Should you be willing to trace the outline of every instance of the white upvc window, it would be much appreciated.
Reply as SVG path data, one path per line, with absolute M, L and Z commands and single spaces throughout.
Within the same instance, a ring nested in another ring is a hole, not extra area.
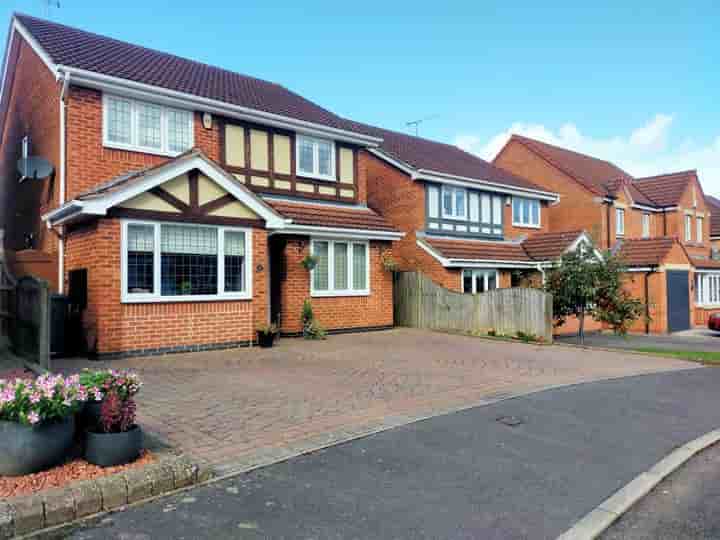
M 702 217 L 697 217 L 696 220 L 696 240 L 699 244 L 703 242 L 703 227 L 704 221 Z
M 514 226 L 540 228 L 540 201 L 536 199 L 531 199 L 520 197 L 513 197 L 512 202 L 513 217 L 512 220 Z
M 623 236 L 625 232 L 625 210 L 622 208 L 616 208 L 616 236 Z
M 365 241 L 319 239 L 311 239 L 311 252 L 317 259 L 317 264 L 310 272 L 311 288 L 311 296 L 317 297 L 326 296 L 366 296 L 370 294 L 369 286 L 370 280 L 370 262 L 369 243 Z
M 685 241 L 687 242 L 691 242 L 692 240 L 692 216 L 690 215 L 685 215 Z
M 461 276 L 463 293 L 470 294 L 476 294 L 486 292 L 498 288 L 498 272 L 494 269 L 463 269 Z
M 124 303 L 198 301 L 252 298 L 252 233 L 250 229 L 230 227 L 221 227 L 181 223 L 167 223 L 127 220 L 122 222 L 121 247 L 121 298 Z
M 465 188 L 442 185 L 442 217 L 446 219 L 463 220 L 467 220 L 467 192 Z
M 695 281 L 696 287 L 696 304 L 703 306 L 716 306 L 720 305 L 720 273 L 696 273 Z
M 650 235 L 650 221 L 651 217 L 649 213 L 643 213 L 642 216 L 642 237 L 647 239 Z
M 193 115 L 191 111 L 171 108 L 148 102 L 105 94 L 103 94 L 103 145 L 107 147 L 170 156 L 175 156 L 191 148 L 194 144 L 193 123 Z
M 297 175 L 331 181 L 336 181 L 336 166 L 335 159 L 336 155 L 334 142 L 329 140 L 306 136 L 307 135 L 298 135 L 296 138 L 296 153 Z

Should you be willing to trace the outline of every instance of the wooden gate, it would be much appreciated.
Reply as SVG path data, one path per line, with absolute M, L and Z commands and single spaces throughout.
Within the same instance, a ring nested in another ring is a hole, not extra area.
M 31 276 L 18 278 L 14 293 L 14 307 L 11 317 L 10 336 L 13 352 L 22 358 L 33 367 L 38 367 L 46 370 L 50 370 L 50 309 L 49 286 L 47 282 Z
M 552 295 L 539 290 L 528 288 L 496 289 L 485 293 L 473 295 L 454 292 L 437 285 L 429 278 L 417 272 L 400 272 L 395 275 L 394 288 L 394 319 L 396 325 L 437 330 L 454 331 L 469 333 L 486 333 L 491 330 L 501 334 L 514 336 L 521 332 L 541 337 L 547 342 L 552 342 Z

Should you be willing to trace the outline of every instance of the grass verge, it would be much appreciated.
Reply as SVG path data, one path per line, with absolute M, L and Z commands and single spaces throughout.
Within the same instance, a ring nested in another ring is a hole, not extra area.
M 673 350 L 658 348 L 646 347 L 648 348 L 639 348 L 631 349 L 640 352 L 662 356 L 669 357 L 698 362 L 709 365 L 713 365 L 720 366 L 720 352 L 695 351 Z

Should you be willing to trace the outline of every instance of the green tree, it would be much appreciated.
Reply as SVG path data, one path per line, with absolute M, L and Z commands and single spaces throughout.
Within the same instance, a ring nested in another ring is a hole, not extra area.
M 578 335 L 578 342 L 583 345 L 585 340 L 584 329 L 585 316 L 591 316 L 596 320 L 608 324 L 617 333 L 625 334 L 632 323 L 642 315 L 643 304 L 629 295 L 623 288 L 622 277 L 626 269 L 619 258 L 608 253 L 598 257 L 594 249 L 580 249 L 563 255 L 558 265 L 550 269 L 546 275 L 545 290 L 553 295 L 554 325 L 559 327 L 571 316 L 576 316 L 579 322 Z

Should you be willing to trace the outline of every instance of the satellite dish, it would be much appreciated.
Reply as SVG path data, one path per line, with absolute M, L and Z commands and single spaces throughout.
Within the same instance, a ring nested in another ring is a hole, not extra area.
M 51 175 L 54 169 L 53 165 L 47 160 L 39 156 L 29 156 L 29 157 L 19 159 L 17 165 L 18 170 L 22 176 L 21 177 L 20 182 L 21 182 L 27 179 L 32 179 L 36 180 L 45 178 Z

